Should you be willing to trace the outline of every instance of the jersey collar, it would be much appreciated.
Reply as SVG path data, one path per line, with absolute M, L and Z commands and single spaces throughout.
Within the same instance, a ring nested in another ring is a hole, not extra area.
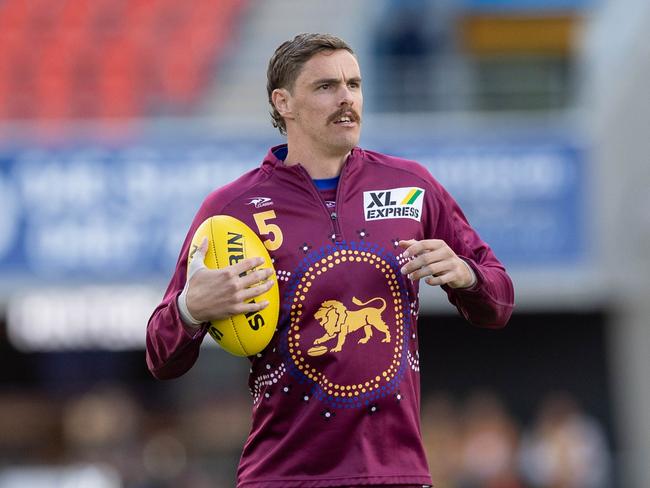
M 277 145 L 270 148 L 262 164 L 263 169 L 271 170 L 281 168 L 291 168 L 284 165 L 284 160 L 287 154 L 287 144 L 280 144 L 282 145 Z M 363 163 L 363 150 L 359 147 L 352 148 L 352 150 L 345 164 L 347 167 L 356 167 Z

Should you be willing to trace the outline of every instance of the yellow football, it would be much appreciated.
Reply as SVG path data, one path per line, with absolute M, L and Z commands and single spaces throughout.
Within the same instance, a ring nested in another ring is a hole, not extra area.
M 273 268 L 269 253 L 260 239 L 251 228 L 241 221 L 228 215 L 218 215 L 206 219 L 198 228 L 193 237 L 188 258 L 188 269 L 196 249 L 201 245 L 204 237 L 208 237 L 208 247 L 205 258 L 205 266 L 214 269 L 223 268 L 247 258 L 262 257 L 264 261 L 263 267 Z M 224 319 L 211 322 L 208 332 L 223 349 L 237 356 L 251 356 L 263 350 L 270 342 L 276 329 L 280 305 L 278 284 L 276 279 L 272 287 L 266 292 L 251 300 L 256 302 L 268 300 L 269 305 L 261 311 L 237 315 Z

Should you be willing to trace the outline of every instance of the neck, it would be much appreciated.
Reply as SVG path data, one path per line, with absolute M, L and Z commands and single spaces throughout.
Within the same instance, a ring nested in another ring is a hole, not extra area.
M 289 166 L 297 164 L 301 164 L 305 169 L 312 179 L 321 179 L 332 178 L 338 176 L 351 151 L 327 154 L 313 149 L 300 148 L 300 145 L 292 144 L 289 139 L 287 156 L 285 160 L 285 165 Z

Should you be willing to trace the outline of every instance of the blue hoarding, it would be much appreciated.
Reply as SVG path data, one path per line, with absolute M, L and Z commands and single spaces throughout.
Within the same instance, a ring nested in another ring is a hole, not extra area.
M 434 175 L 457 200 L 470 222 L 507 265 L 523 267 L 546 267 L 580 263 L 586 256 L 587 223 L 584 210 L 586 179 L 584 164 L 584 150 L 566 143 L 556 141 L 523 144 L 511 143 L 430 145 L 414 144 L 401 150 L 401 156 L 419 161 Z

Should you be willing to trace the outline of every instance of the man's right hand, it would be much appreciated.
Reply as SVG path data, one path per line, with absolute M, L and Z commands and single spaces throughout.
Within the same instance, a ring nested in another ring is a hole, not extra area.
M 204 261 L 209 241 L 205 237 L 200 247 L 196 250 L 189 268 L 186 301 L 187 309 L 195 320 L 203 322 L 223 319 L 237 314 L 255 312 L 266 308 L 270 303 L 266 300 L 257 302 L 252 300 L 270 289 L 273 285 L 273 270 L 269 268 L 264 268 L 249 272 L 254 268 L 265 263 L 262 257 L 245 259 L 233 265 L 218 269 L 207 268 Z

